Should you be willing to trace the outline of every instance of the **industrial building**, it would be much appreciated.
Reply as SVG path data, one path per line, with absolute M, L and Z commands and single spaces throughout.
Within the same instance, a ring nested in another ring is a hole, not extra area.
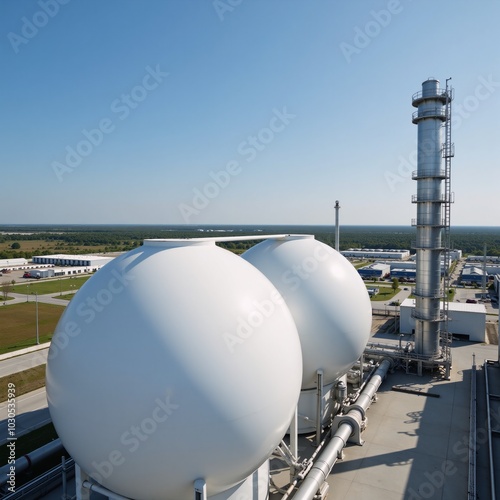
M 392 249 L 385 250 L 383 249 L 352 249 L 352 248 L 345 251 L 340 252 L 344 257 L 349 258 L 372 259 L 391 259 L 404 260 L 410 257 L 410 250 Z
M 391 278 L 396 278 L 399 280 L 406 280 L 413 281 L 416 279 L 416 275 L 417 273 L 416 269 L 406 268 L 395 268 L 391 270 L 390 275 Z
M 47 264 L 59 266 L 79 266 L 89 268 L 92 270 L 97 270 L 114 259 L 112 257 L 89 255 L 76 255 L 54 254 L 56 255 L 34 256 L 31 261 L 35 264 Z
M 469 255 L 466 260 L 468 262 L 481 262 L 481 263 L 486 259 L 487 264 L 488 262 L 493 264 L 500 263 L 500 257 L 498 256 L 486 256 L 486 257 L 482 255 L 479 256 Z
M 370 265 L 363 267 L 358 270 L 359 275 L 364 279 L 378 279 L 388 277 L 390 273 L 390 266 L 385 264 L 379 263 L 375 263 Z
M 54 277 L 55 275 L 55 270 L 52 268 L 47 268 L 45 269 L 30 269 L 29 272 L 32 278 L 43 278 Z
M 451 262 L 452 261 L 456 261 L 461 259 L 462 257 L 462 250 L 454 249 L 452 249 L 448 251 Z
M 482 304 L 476 304 L 452 302 L 449 305 L 448 330 L 450 334 L 462 336 L 470 341 L 485 342 L 486 320 L 486 307 Z M 400 306 L 400 333 L 409 334 L 414 333 L 415 327 L 415 319 L 413 316 L 415 308 L 415 299 L 405 299 Z
M 24 258 L 14 258 L 12 259 L 0 259 L 0 268 L 5 268 L 13 270 L 26 265 L 28 264 L 28 261 Z
M 410 259 L 406 261 L 377 261 L 377 263 L 381 263 L 389 265 L 391 270 L 396 268 L 401 269 L 416 269 L 416 265 L 414 261 Z
M 461 282 L 465 284 L 481 284 L 483 280 L 483 276 L 485 276 L 485 274 L 482 268 L 474 266 L 467 266 L 463 268 L 461 275 Z M 487 273 L 486 275 L 486 280 L 488 279 Z

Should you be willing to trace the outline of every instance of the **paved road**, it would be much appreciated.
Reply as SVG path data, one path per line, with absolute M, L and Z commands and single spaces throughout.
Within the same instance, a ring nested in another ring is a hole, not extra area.
M 8 359 L 6 359 L 0 362 L 0 377 L 2 377 L 35 367 L 47 362 L 48 348 L 38 351 L 18 356 Z
M 50 294 L 38 295 L 38 302 L 58 305 L 67 306 L 69 302 L 68 300 L 63 300 L 58 298 L 59 292 L 54 294 Z M 29 302 L 36 302 L 36 295 L 28 295 L 22 294 L 12 293 L 9 295 L 13 297 L 13 299 L 6 302 L 6 305 L 10 305 L 16 303 L 27 302 L 27 296 Z
M 16 438 L 26 433 L 50 422 L 51 420 L 47 404 L 45 387 L 16 398 Z M 7 401 L 0 404 L 0 445 L 5 445 L 7 433 Z

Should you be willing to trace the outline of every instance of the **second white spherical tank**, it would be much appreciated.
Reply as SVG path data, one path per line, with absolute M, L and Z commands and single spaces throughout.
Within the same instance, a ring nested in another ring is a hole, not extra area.
M 91 278 L 70 302 L 58 325 L 49 350 L 46 381 L 49 408 L 56 429 L 65 447 L 82 469 L 102 485 L 119 494 L 139 500 L 181 500 L 194 498 L 193 482 L 200 477 L 206 481 L 209 496 L 225 491 L 246 478 L 265 462 L 286 432 L 299 397 L 302 373 L 300 344 L 295 324 L 290 312 L 272 283 L 249 263 L 210 242 L 180 242 L 146 241 L 144 245 L 112 261 Z
M 311 237 L 297 236 L 284 239 L 270 239 L 256 245 L 241 256 L 256 267 L 267 276 L 283 296 L 294 318 L 299 333 L 303 357 L 303 372 L 302 389 L 308 389 L 315 386 L 317 369 L 322 369 L 324 373 L 324 384 L 331 383 L 347 372 L 363 352 L 369 337 L 371 328 L 371 305 L 365 285 L 351 263 L 335 250 Z

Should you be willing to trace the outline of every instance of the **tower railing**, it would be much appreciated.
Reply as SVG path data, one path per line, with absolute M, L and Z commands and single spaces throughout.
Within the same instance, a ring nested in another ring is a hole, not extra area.
M 412 96 L 412 100 L 413 102 L 422 100 L 423 99 L 440 97 L 446 100 L 448 91 L 447 89 L 443 89 L 439 88 L 432 93 L 428 91 L 419 91 L 413 94 Z M 417 103 L 413 105 L 418 105 L 418 103 Z

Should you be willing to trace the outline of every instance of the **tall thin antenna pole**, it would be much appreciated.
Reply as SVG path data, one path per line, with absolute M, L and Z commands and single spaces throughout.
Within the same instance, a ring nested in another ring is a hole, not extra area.
M 338 200 L 336 200 L 335 205 L 335 250 L 339 252 L 339 236 L 340 232 L 339 223 L 339 213 L 340 205 Z

